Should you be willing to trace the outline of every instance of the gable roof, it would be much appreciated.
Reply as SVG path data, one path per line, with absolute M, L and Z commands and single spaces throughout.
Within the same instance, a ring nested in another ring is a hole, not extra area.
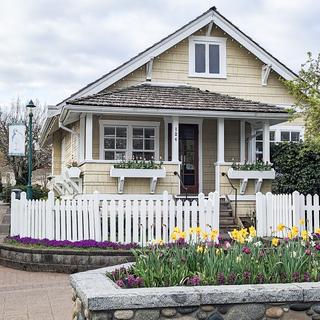
M 93 82 L 90 83 L 57 105 L 61 106 L 67 101 L 72 98 L 77 98 L 92 94 L 98 93 L 145 64 L 155 57 L 159 55 L 205 26 L 212 22 L 237 41 L 244 47 L 252 53 L 264 63 L 271 66 L 272 69 L 285 79 L 289 80 L 298 76 L 289 68 L 277 59 L 246 34 L 217 11 L 216 7 L 212 7 L 201 15 L 188 23 L 176 31 L 153 45 L 113 70 Z
M 180 85 L 173 86 L 163 85 L 158 85 L 150 83 L 142 84 L 121 89 L 110 92 L 103 92 L 85 97 L 68 101 L 66 105 L 81 106 L 91 106 L 100 107 L 101 111 L 106 108 L 114 107 L 119 108 L 142 108 L 167 109 L 190 110 L 213 111 L 253 112 L 266 113 L 278 113 L 287 114 L 286 110 L 271 104 L 262 103 L 233 97 L 228 95 L 211 92 L 207 90 L 201 90 L 192 86 Z

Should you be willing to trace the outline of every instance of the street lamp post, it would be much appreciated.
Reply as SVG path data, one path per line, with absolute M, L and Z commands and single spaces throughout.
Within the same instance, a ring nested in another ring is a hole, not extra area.
M 29 117 L 28 136 L 28 176 L 27 195 L 27 199 L 32 200 L 33 196 L 32 185 L 32 166 L 33 146 L 32 127 L 32 123 L 33 115 L 32 111 L 35 106 L 32 100 L 30 100 L 26 107 L 29 112 Z

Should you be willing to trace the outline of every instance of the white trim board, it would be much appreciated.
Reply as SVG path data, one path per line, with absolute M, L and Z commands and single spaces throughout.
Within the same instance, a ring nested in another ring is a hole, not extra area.
M 57 105 L 60 106 L 64 106 L 66 101 L 72 98 L 73 99 L 97 93 L 113 84 L 129 74 L 147 63 L 153 58 L 158 56 L 183 40 L 187 38 L 199 30 L 212 22 L 224 31 L 231 37 L 238 42 L 257 57 L 265 64 L 270 66 L 275 71 L 286 80 L 291 80 L 297 77 L 293 72 L 256 43 L 249 37 L 242 32 L 218 12 L 212 8 L 191 22 L 187 24 L 177 31 L 162 40 L 116 69 L 107 74 L 100 79 L 85 87 L 62 102 Z

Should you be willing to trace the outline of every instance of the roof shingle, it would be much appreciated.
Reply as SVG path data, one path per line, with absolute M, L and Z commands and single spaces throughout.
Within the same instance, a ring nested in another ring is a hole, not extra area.
M 280 107 L 270 104 L 262 103 L 238 98 L 223 94 L 212 92 L 189 86 L 175 86 L 147 84 L 142 84 L 110 92 L 104 92 L 68 101 L 67 104 L 92 106 L 111 107 L 144 108 L 169 109 L 194 110 L 252 112 L 283 113 L 288 112 Z

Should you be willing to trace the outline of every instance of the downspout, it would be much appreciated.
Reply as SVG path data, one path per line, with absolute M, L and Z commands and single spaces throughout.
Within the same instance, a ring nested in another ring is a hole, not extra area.
M 60 128 L 70 133 L 75 135 L 79 136 L 81 135 L 77 132 L 63 125 L 63 124 L 59 119 L 59 128 Z

